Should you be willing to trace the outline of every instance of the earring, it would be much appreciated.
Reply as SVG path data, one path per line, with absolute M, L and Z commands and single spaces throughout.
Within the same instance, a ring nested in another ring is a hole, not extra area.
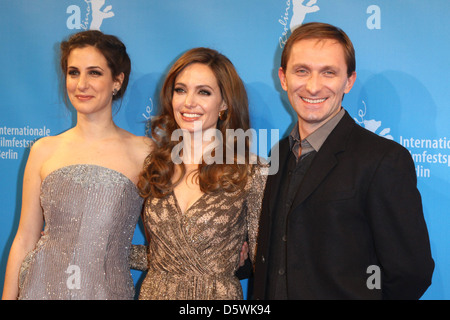
M 114 89 L 112 93 L 113 97 L 114 96 L 117 94 L 118 90 L 116 89 Z
M 219 119 L 223 121 L 225 120 L 227 116 L 226 111 L 227 110 L 223 110 L 219 112 Z

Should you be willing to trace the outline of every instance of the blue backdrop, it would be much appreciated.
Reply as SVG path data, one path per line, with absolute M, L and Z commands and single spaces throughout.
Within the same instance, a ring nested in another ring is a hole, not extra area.
M 58 59 L 59 42 L 71 34 L 84 29 L 98 29 L 121 38 L 127 46 L 132 62 L 132 75 L 127 93 L 115 118 L 118 125 L 136 134 L 144 135 L 145 121 L 157 112 L 155 101 L 162 78 L 173 61 L 185 50 L 199 45 L 218 49 L 232 60 L 245 83 L 249 94 L 252 127 L 256 129 L 279 129 L 280 139 L 290 130 L 296 118 L 279 83 L 277 74 L 282 48 L 293 26 L 307 22 L 318 21 L 334 24 L 345 30 L 353 41 L 357 55 L 357 81 L 351 92 L 345 96 L 344 106 L 361 125 L 387 138 L 399 142 L 410 150 L 416 164 L 419 188 L 422 194 L 425 216 L 430 234 L 432 251 L 436 264 L 432 285 L 422 299 L 450 299 L 449 245 L 450 169 L 450 89 L 448 53 L 450 48 L 449 0 L 395 0 L 273 0 L 269 1 L 247 0 L 35 0 L 0 0 L 0 171 L 0 286 L 3 287 L 4 275 L 8 253 L 18 225 L 20 213 L 22 177 L 30 146 L 39 137 L 59 134 L 74 125 L 74 113 L 65 106 L 62 96 Z M 144 243 L 143 229 L 141 224 L 136 230 L 133 243 Z M 138 283 L 141 273 L 133 272 L 134 279 Z

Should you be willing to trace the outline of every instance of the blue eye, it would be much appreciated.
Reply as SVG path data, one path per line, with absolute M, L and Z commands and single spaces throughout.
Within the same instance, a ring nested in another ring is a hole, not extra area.
M 337 73 L 331 70 L 327 70 L 329 71 L 325 71 L 324 74 L 325 76 L 330 77 L 334 76 L 334 75 Z

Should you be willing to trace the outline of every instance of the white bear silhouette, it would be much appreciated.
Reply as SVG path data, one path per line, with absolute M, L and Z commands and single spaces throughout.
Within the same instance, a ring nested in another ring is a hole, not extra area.
M 291 19 L 290 26 L 291 33 L 296 27 L 297 27 L 301 25 L 303 22 L 307 14 L 310 13 L 319 11 L 320 9 L 316 4 L 317 0 L 311 0 L 305 5 L 303 4 L 305 0 L 293 0 L 293 15 Z
M 100 11 L 104 4 L 105 4 L 105 0 L 90 0 L 86 2 L 91 3 L 92 15 L 92 21 L 90 25 L 90 30 L 100 30 L 101 25 L 104 19 L 113 17 L 115 13 L 111 11 L 112 7 L 113 6 L 109 5 L 101 11 Z

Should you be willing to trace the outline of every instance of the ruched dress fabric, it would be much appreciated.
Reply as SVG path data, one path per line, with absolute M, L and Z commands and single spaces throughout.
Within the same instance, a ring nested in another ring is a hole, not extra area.
M 143 201 L 134 183 L 121 173 L 108 168 L 94 165 L 79 164 L 63 167 L 52 172 L 43 181 L 41 187 L 41 201 L 45 222 L 44 232 L 33 251 L 26 256 L 22 264 L 19 276 L 19 299 L 84 300 L 111 300 L 133 299 L 136 293 L 130 271 L 128 258 L 132 239 L 137 221 L 142 210 Z
M 182 214 L 173 192 L 163 198 L 147 198 L 144 208 L 144 223 L 149 234 L 148 261 L 148 271 L 140 289 L 139 300 L 226 300 L 243 299 L 242 287 L 235 273 L 239 264 L 241 248 L 248 235 L 250 256 L 254 257 L 262 197 L 267 175 L 261 173 L 266 167 L 256 166 L 244 189 L 240 191 L 205 193 Z

